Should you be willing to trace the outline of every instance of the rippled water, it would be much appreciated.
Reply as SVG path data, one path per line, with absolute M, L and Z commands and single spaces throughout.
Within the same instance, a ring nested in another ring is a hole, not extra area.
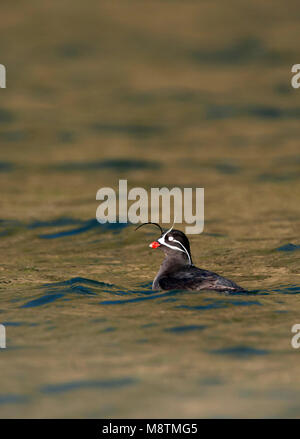
M 215 2 L 137 2 L 130 6 L 118 0 L 117 7 L 92 0 L 88 10 L 79 2 L 61 1 L 59 5 L 49 1 L 46 6 L 27 1 L 28 15 L 24 18 L 21 5 L 18 11 L 8 2 L 2 6 L 1 55 L 9 73 L 6 90 L 0 90 L 0 173 L 1 195 L 0 226 L 1 263 L 0 270 L 0 322 L 6 326 L 7 348 L 1 350 L 0 417 L 300 417 L 300 383 L 298 377 L 300 351 L 291 347 L 292 326 L 300 321 L 299 249 L 300 211 L 299 92 L 290 87 L 290 69 L 299 53 L 295 29 L 299 29 L 299 8 L 273 7 L 255 0 L 251 4 Z M 190 236 L 194 264 L 229 277 L 249 291 L 235 294 L 179 291 L 159 292 L 150 288 L 163 256 L 159 249 L 153 251 L 147 245 L 157 237 L 152 228 L 135 231 L 132 225 L 117 224 L 101 225 L 95 220 L 97 190 L 101 187 L 118 187 L 118 179 L 127 178 L 129 187 L 205 187 L 205 233 Z

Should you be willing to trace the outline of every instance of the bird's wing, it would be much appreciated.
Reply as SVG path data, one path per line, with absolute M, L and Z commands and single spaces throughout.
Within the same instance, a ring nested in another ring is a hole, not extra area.
M 189 268 L 174 272 L 169 274 L 159 279 L 159 284 L 162 289 L 167 290 L 174 289 L 199 290 L 203 290 L 234 291 L 239 291 L 244 290 L 233 282 L 227 279 L 212 272 L 195 267 L 187 267 Z

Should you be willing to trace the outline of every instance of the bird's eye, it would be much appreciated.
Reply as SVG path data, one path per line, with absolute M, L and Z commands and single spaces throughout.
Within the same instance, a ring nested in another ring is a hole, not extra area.
M 168 239 L 169 241 L 173 241 L 174 240 L 173 236 L 169 236 Z

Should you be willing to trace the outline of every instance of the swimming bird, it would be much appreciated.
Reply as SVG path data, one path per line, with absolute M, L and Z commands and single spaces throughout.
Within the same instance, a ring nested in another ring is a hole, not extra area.
M 157 240 L 152 242 L 149 246 L 154 249 L 159 248 L 164 252 L 165 257 L 155 278 L 152 285 L 152 290 L 167 290 L 180 289 L 193 291 L 208 290 L 212 290 L 220 292 L 240 292 L 245 290 L 234 282 L 213 272 L 194 266 L 191 254 L 189 241 L 186 235 L 181 231 L 172 228 L 164 232 L 159 224 L 149 222 L 138 225 L 137 229 L 147 224 L 152 224 L 158 227 L 161 231 L 161 235 Z

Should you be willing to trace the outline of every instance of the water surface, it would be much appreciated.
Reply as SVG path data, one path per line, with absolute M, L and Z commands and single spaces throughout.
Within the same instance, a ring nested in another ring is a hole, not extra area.
M 74 1 L 40 3 L 20 0 L 17 10 L 10 1 L 2 5 L 1 53 L 8 72 L 7 89 L 1 90 L 0 127 L 1 154 L 0 163 L 1 204 L 0 215 L 0 321 L 6 325 L 7 349 L 0 349 L 1 363 L 0 405 L 2 417 L 300 417 L 299 351 L 291 348 L 291 327 L 300 321 L 299 238 L 300 222 L 299 91 L 290 87 L 290 69 L 299 56 L 298 32 L 300 17 L 297 1 L 275 6 L 255 0 L 248 5 L 243 2 L 158 1 L 154 2 L 89 2 L 89 9 Z M 96 193 L 100 187 L 118 188 L 119 178 L 127 178 L 129 187 L 205 187 L 205 233 L 190 237 L 194 263 L 231 278 L 250 292 L 243 294 L 177 291 L 153 292 L 150 286 L 163 257 L 159 249 L 151 250 L 147 245 L 157 237 L 155 229 L 145 228 L 134 233 L 134 227 L 121 224 L 99 225 L 94 217 L 97 209 Z

